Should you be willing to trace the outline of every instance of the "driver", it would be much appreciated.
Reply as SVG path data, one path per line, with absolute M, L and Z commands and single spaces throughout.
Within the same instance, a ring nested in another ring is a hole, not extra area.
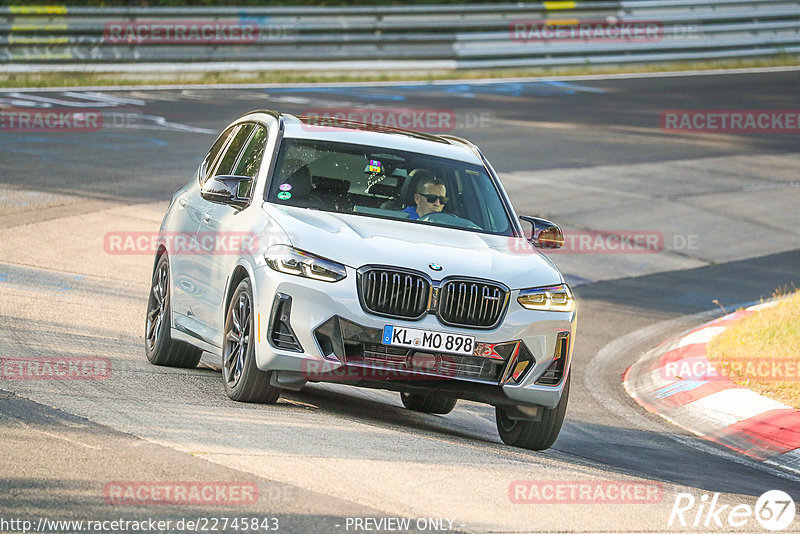
M 417 191 L 414 196 L 415 205 L 410 205 L 401 211 L 408 213 L 411 220 L 415 220 L 430 213 L 436 213 L 441 212 L 448 200 L 446 196 L 446 187 L 442 181 L 434 177 L 424 179 L 418 184 Z

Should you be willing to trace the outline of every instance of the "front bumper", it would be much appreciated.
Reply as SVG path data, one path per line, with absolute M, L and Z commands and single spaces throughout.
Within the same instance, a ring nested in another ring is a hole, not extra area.
M 576 312 L 533 311 L 524 308 L 516 302 L 518 291 L 511 291 L 508 308 L 497 326 L 489 330 L 446 326 L 434 314 L 414 321 L 376 316 L 364 311 L 358 299 L 355 271 L 348 268 L 348 277 L 334 284 L 278 273 L 264 266 L 256 270 L 254 284 L 257 320 L 256 364 L 262 370 L 278 371 L 277 375 L 293 376 L 295 381 L 330 381 L 402 391 L 435 391 L 451 396 L 499 405 L 525 405 L 555 407 L 560 399 L 569 370 L 576 320 Z M 477 340 L 472 356 L 398 348 L 381 344 L 381 334 L 386 324 L 445 333 L 472 335 Z M 285 338 L 289 331 L 298 345 L 275 342 Z M 273 336 L 281 316 L 286 319 L 286 328 L 279 326 L 281 336 Z M 521 360 L 530 361 L 525 365 L 518 365 Z M 486 348 L 499 345 L 494 351 Z

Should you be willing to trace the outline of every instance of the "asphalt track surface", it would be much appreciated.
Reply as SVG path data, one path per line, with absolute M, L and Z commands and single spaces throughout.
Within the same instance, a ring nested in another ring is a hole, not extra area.
M 659 129 L 659 114 L 668 109 L 800 109 L 800 72 L 558 82 L 363 87 L 130 90 L 88 95 L 84 92 L 0 92 L 1 104 L 101 109 L 119 122 L 94 132 L 0 132 L 0 356 L 103 356 L 112 360 L 112 377 L 101 381 L 1 381 L 0 388 L 0 519 L 179 519 L 221 516 L 278 517 L 282 532 L 353 532 L 353 518 L 406 517 L 430 532 L 432 524 L 417 519 L 441 519 L 446 527 L 465 532 L 509 531 L 646 532 L 715 530 L 713 522 L 690 525 L 667 524 L 677 494 L 718 495 L 720 504 L 753 504 L 765 490 L 780 489 L 800 500 L 798 478 L 703 441 L 642 410 L 627 397 L 620 383 L 623 370 L 653 345 L 716 314 L 771 295 L 776 288 L 800 284 L 800 144 L 796 133 L 670 133 Z M 310 108 L 365 107 L 451 110 L 459 122 L 454 131 L 476 142 L 499 171 L 519 213 L 548 215 L 569 229 L 660 231 L 665 245 L 657 253 L 640 255 L 581 253 L 553 257 L 575 286 L 580 308 L 570 404 L 562 434 L 550 451 L 534 452 L 505 447 L 497 437 L 491 407 L 462 401 L 449 416 L 427 416 L 404 410 L 395 393 L 313 384 L 271 406 L 236 404 L 225 397 L 218 371 L 159 369 L 146 363 L 141 336 L 152 257 L 107 255 L 102 246 L 105 231 L 156 231 L 171 194 L 188 180 L 213 138 L 230 120 L 251 109 L 273 108 L 296 113 Z M 112 481 L 242 481 L 259 485 L 258 502 L 244 506 L 119 506 L 104 502 L 104 487 Z M 664 493 L 653 504 L 512 503 L 509 486 L 518 480 L 546 482 L 586 480 L 656 484 Z M 753 518 L 743 527 L 716 530 L 765 531 Z M 800 518 L 787 531 L 798 531 Z

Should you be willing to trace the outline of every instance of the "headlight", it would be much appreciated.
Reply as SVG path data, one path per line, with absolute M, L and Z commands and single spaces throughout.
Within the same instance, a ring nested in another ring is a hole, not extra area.
M 575 310 L 575 305 L 572 293 L 569 287 L 565 283 L 557 286 L 534 288 L 521 290 L 517 300 L 524 307 L 531 310 L 554 311 L 562 311 L 567 312 Z
M 344 265 L 298 250 L 286 245 L 275 245 L 267 250 L 265 254 L 266 261 L 270 268 L 279 272 L 329 282 L 336 282 L 345 278 L 347 274 Z

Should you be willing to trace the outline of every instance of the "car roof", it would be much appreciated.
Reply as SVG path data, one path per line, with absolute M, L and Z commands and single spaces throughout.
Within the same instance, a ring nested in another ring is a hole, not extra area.
M 250 115 L 265 113 L 277 118 L 284 124 L 284 138 L 323 140 L 393 149 L 441 157 L 475 164 L 483 166 L 482 156 L 478 148 L 467 140 L 451 135 L 438 135 L 350 120 L 328 119 L 321 117 L 312 117 L 296 116 L 275 111 L 262 110 L 250 112 L 239 120 L 247 120 Z

